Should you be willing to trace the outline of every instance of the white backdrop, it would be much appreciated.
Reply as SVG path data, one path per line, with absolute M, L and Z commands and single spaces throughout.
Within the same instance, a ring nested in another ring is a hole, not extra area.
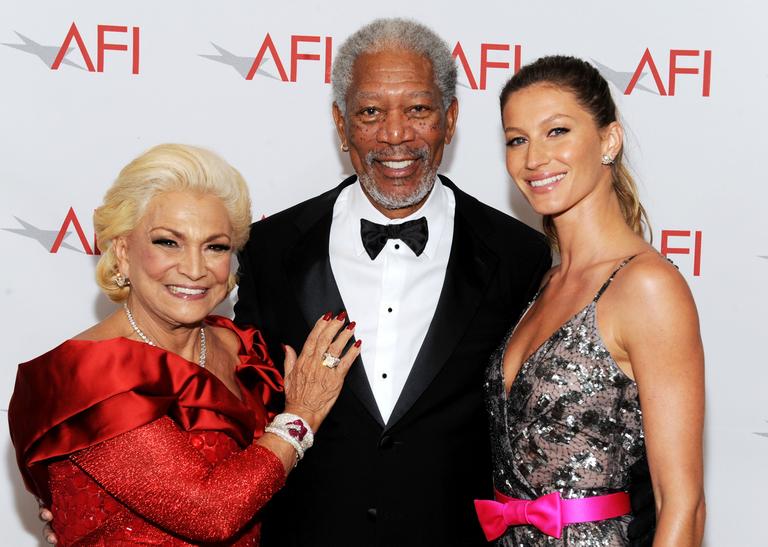
M 534 2 L 505 1 L 457 3 L 393 0 L 370 7 L 359 1 L 248 2 L 138 1 L 14 1 L 0 3 L 0 181 L 3 199 L 0 203 L 0 344 L 4 355 L 0 368 L 0 454 L 4 471 L 0 476 L 0 526 L 3 545 L 38 545 L 39 529 L 34 501 L 21 485 L 7 433 L 6 411 L 17 364 L 42 353 L 107 315 L 113 306 L 98 293 L 94 277 L 92 212 L 121 167 L 146 148 L 161 142 L 184 142 L 213 148 L 241 170 L 251 186 L 255 218 L 270 214 L 334 186 L 352 168 L 338 150 L 330 115 L 330 85 L 324 82 L 328 53 L 356 28 L 377 16 L 411 16 L 433 27 L 467 62 L 459 65 L 459 129 L 441 170 L 473 195 L 536 226 L 536 218 L 516 194 L 504 169 L 497 94 L 519 58 L 524 64 L 544 54 L 565 53 L 593 60 L 613 85 L 629 136 L 628 149 L 654 229 L 654 245 L 667 248 L 692 287 L 700 311 L 707 362 L 706 484 L 708 501 L 707 546 L 768 546 L 763 530 L 768 486 L 768 368 L 763 350 L 768 299 L 763 283 L 768 273 L 768 190 L 764 167 L 768 82 L 764 26 L 768 7 L 757 1 L 600 2 L 595 0 Z M 268 33 L 272 43 L 253 79 L 245 79 Z M 64 225 L 71 207 L 88 245 L 82 243 L 74 222 Z M 55 60 L 70 31 L 70 49 L 57 67 Z M 57 250 L 55 243 L 61 231 L 66 233 Z M 99 27 L 105 44 L 99 55 Z

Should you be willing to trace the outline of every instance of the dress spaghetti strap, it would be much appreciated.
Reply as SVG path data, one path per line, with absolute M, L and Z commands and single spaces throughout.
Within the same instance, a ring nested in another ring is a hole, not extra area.
M 622 261 L 620 265 L 613 271 L 609 277 L 600 288 L 597 292 L 592 302 L 596 303 L 605 291 L 609 286 L 618 272 L 623 268 L 631 261 L 639 255 L 636 254 L 629 257 Z

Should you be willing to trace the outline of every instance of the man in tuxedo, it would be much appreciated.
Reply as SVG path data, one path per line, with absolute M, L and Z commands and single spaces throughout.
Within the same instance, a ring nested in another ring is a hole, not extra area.
M 333 66 L 334 98 L 333 115 L 343 151 L 348 151 L 356 174 L 325 193 L 254 224 L 242 256 L 236 322 L 259 326 L 276 358 L 282 342 L 299 349 L 312 325 L 324 312 L 345 310 L 357 323 L 356 337 L 362 341 L 362 355 L 350 372 L 340 396 L 315 439 L 315 445 L 289 477 L 285 487 L 263 512 L 265 546 L 374 546 L 486 545 L 474 513 L 473 499 L 492 497 L 488 430 L 482 398 L 483 374 L 488 359 L 538 286 L 551 263 L 550 251 L 542 235 L 512 218 L 477 201 L 437 172 L 445 146 L 451 141 L 457 123 L 456 68 L 447 45 L 429 29 L 414 22 L 390 19 L 375 21 L 356 32 L 340 48 Z

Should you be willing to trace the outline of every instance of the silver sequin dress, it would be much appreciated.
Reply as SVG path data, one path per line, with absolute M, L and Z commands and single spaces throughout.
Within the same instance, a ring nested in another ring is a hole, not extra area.
M 563 498 L 578 498 L 611 493 L 627 489 L 630 466 L 645 454 L 642 420 L 636 383 L 622 372 L 606 349 L 598 331 L 596 320 L 596 304 L 618 271 L 629 262 L 630 257 L 616 269 L 588 305 L 565 323 L 523 363 L 508 396 L 505 392 L 503 373 L 504 351 L 514 328 L 509 333 L 500 347 L 493 355 L 486 374 L 485 395 L 491 431 L 494 488 L 503 494 L 516 498 L 533 499 L 559 490 Z M 595 547 L 628 545 L 627 530 L 631 515 L 614 519 L 564 526 L 561 539 L 555 539 L 528 525 L 510 527 L 496 542 L 496 546 L 546 546 Z

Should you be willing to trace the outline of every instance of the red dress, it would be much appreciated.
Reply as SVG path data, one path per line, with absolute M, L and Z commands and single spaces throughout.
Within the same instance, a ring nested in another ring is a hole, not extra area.
M 241 340 L 236 376 L 243 398 L 242 402 L 210 372 L 166 350 L 123 338 L 95 341 L 70 340 L 45 354 L 20 366 L 9 410 L 10 430 L 20 468 L 28 489 L 51 506 L 54 516 L 53 526 L 61 546 L 84 545 L 258 545 L 259 533 L 258 509 L 285 483 L 284 466 L 273 452 L 251 442 L 260 436 L 272 415 L 267 408 L 275 393 L 281 391 L 281 377 L 268 356 L 261 335 L 256 330 L 238 330 L 229 319 L 211 316 L 206 323 L 232 330 Z

